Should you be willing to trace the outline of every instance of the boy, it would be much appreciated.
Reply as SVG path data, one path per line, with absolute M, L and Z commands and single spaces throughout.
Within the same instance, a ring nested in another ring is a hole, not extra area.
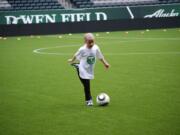
M 106 69 L 107 68 L 108 69 L 110 65 L 108 63 L 105 59 L 101 52 L 99 48 L 94 42 L 95 39 L 93 34 L 91 33 L 86 33 L 84 36 L 84 40 L 85 44 L 76 52 L 72 58 L 68 60 L 69 63 L 75 67 L 76 67 L 78 74 L 80 80 L 84 87 L 85 97 L 86 102 L 87 106 L 91 106 L 93 105 L 92 96 L 91 98 L 90 84 L 90 80 L 93 79 L 94 79 L 94 68 L 96 60 L 97 57 L 104 65 Z M 79 60 L 80 62 L 79 64 L 75 64 L 74 62 L 75 60 Z

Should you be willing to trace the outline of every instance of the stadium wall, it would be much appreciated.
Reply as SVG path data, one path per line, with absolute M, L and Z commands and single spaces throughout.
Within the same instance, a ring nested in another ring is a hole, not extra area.
M 163 28 L 180 27 L 180 4 L 172 4 L 168 5 L 160 5 L 138 6 L 131 6 L 112 8 L 107 8 L 85 9 L 61 10 L 25 11 L 21 11 L 13 12 L 15 11 L 0 12 L 0 36 L 6 36 L 29 35 L 33 35 L 42 34 L 40 35 L 49 34 L 72 33 L 86 32 L 107 31 L 127 30 L 138 29 Z

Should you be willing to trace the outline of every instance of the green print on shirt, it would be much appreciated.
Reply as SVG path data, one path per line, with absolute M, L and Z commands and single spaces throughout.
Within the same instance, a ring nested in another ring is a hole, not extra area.
M 91 65 L 95 63 L 95 57 L 93 56 L 88 56 L 87 59 L 87 63 Z

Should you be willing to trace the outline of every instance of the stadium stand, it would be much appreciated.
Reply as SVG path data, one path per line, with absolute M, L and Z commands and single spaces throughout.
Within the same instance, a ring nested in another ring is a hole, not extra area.
M 11 9 L 11 5 L 9 4 L 7 0 L 1 0 L 0 3 L 0 10 L 2 10 Z
M 90 8 L 94 7 L 94 4 L 92 0 L 71 0 L 72 3 L 78 8 Z
M 180 0 L 71 0 L 76 6 L 78 8 L 87 8 L 102 7 L 111 7 L 124 6 L 128 6 L 143 5 L 147 5 L 162 4 L 175 3 L 179 3 L 180 1 Z
M 55 9 L 74 8 L 88 8 L 105 7 L 112 7 L 123 6 L 127 6 L 146 5 L 163 4 L 176 3 L 180 3 L 180 0 L 1 0 L 0 3 L 0 11 L 10 11 L 29 10 L 41 10 L 48 9 L 46 10 Z
M 159 2 L 158 0 L 93 0 L 93 2 L 94 6 L 99 7 L 107 7 L 111 6 L 109 7 L 114 6 L 119 6 L 134 5 L 140 5 L 144 4 L 142 5 L 151 4 L 155 4 Z
M 52 9 L 64 9 L 64 7 L 56 0 L 1 0 L 0 5 L 2 4 L 3 6 L 0 7 L 0 10 L 3 11 L 9 11 L 13 10 L 11 11 L 26 10 L 37 10 Z

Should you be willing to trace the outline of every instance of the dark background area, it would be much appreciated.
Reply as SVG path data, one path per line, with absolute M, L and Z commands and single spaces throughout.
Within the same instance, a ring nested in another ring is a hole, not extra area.
M 167 28 L 173 28 L 180 27 L 180 17 L 175 17 L 171 18 L 155 18 L 147 19 L 121 20 L 106 21 L 102 21 L 96 22 L 98 21 L 86 22 L 68 23 L 64 23 L 44 24 L 29 24 L 9 25 L 0 25 L 0 36 L 10 36 L 29 35 L 38 35 L 57 34 L 73 33 L 88 32 L 94 32 L 113 31 L 126 30 L 145 29 Z

